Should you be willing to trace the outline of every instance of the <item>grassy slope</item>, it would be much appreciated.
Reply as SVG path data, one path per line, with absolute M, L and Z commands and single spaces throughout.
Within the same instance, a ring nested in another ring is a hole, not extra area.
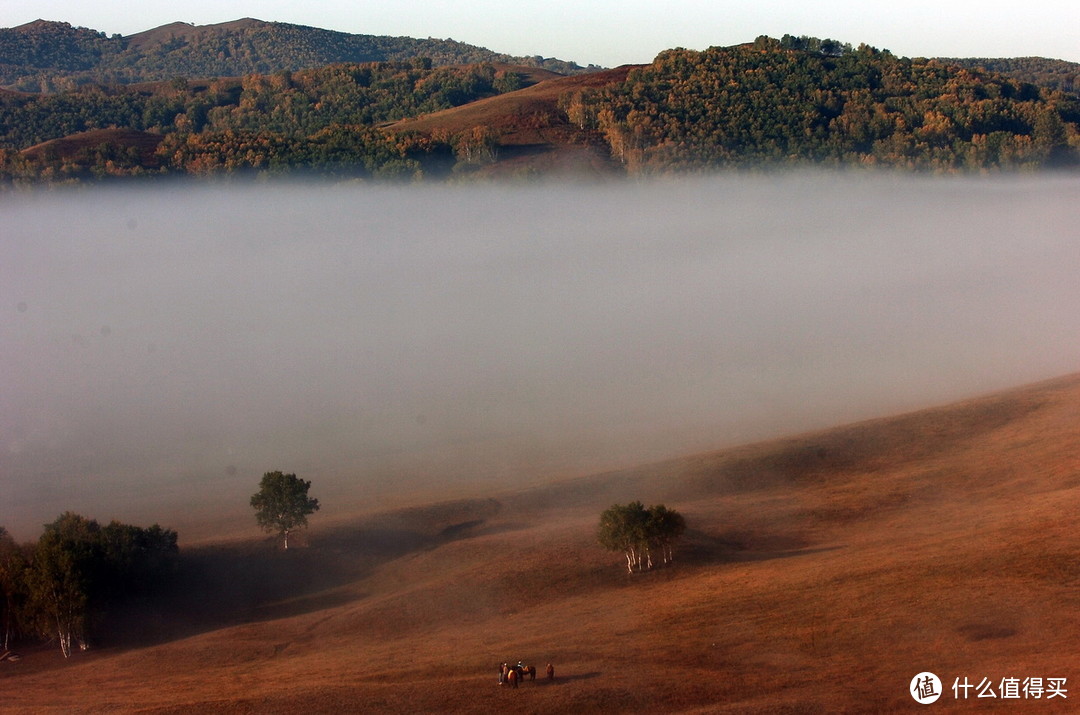
M 440 130 L 455 135 L 479 126 L 489 127 L 498 134 L 499 151 L 498 162 L 480 172 L 485 175 L 515 175 L 527 170 L 542 175 L 570 173 L 587 178 L 609 176 L 614 168 L 607 146 L 571 124 L 557 106 L 560 95 L 586 88 L 599 88 L 625 79 L 632 66 L 624 66 L 615 69 L 575 76 L 550 78 L 519 90 L 389 125 L 389 129 L 402 132 L 415 131 L 427 134 Z
M 29 158 L 39 160 L 48 155 L 59 157 L 78 157 L 79 153 L 106 143 L 116 147 L 135 147 L 139 150 L 143 165 L 147 168 L 157 168 L 160 162 L 154 153 L 164 137 L 156 134 L 129 129 L 110 128 L 91 130 L 44 142 L 24 149 L 22 153 Z
M 987 398 L 833 430 L 478 500 L 423 506 L 312 529 L 307 547 L 280 554 L 266 544 L 240 542 L 201 547 L 188 554 L 195 601 L 177 605 L 169 622 L 139 621 L 145 647 L 103 647 L 66 662 L 48 650 L 0 666 L 0 686 L 12 711 L 289 712 L 307 711 L 610 712 L 901 711 L 916 707 L 905 691 L 915 673 L 931 669 L 947 683 L 937 710 L 1004 709 L 1008 701 L 955 702 L 950 689 L 953 678 L 1066 677 L 1075 686 L 1080 658 L 1080 562 L 1074 520 L 1080 497 L 1080 375 Z M 634 577 L 621 572 L 620 556 L 600 551 L 593 539 L 599 509 L 636 498 L 664 502 L 686 514 L 690 527 L 677 567 Z M 516 691 L 496 685 L 496 663 L 518 659 L 556 666 L 557 681 L 526 683 Z M 1037 703 L 1038 713 L 1064 711 L 1072 699 Z

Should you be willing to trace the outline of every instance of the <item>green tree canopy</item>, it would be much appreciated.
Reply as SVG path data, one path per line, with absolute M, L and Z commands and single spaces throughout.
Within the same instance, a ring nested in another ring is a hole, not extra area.
M 72 512 L 66 512 L 51 523 L 47 525 L 34 550 L 29 582 L 29 591 L 38 628 L 43 634 L 55 635 L 65 658 L 71 656 L 73 641 L 84 642 L 92 593 L 100 579 L 99 573 L 102 563 L 102 549 L 99 523 Z
M 625 505 L 614 504 L 602 513 L 597 534 L 599 543 L 609 550 L 623 552 L 626 558 L 628 571 L 651 569 L 653 565 L 653 553 L 659 551 L 662 562 L 666 564 L 672 562 L 674 544 L 686 529 L 685 519 L 677 512 L 661 504 L 646 508 L 639 500 Z
M 146 529 L 113 521 L 104 528 L 96 521 L 72 512 L 66 512 L 47 526 L 33 549 L 24 587 L 29 600 L 24 616 L 31 627 L 43 634 L 56 638 L 65 657 L 71 656 L 74 641 L 84 645 L 92 625 L 100 623 L 110 607 L 133 595 L 150 591 L 175 570 L 178 562 L 177 532 L 155 525 Z
M 266 531 L 276 533 L 283 537 L 284 548 L 288 549 L 289 535 L 293 530 L 307 526 L 307 515 L 319 510 L 319 503 L 317 499 L 309 497 L 308 492 L 312 482 L 300 479 L 294 474 L 285 474 L 279 471 L 265 473 L 260 483 L 259 491 L 251 497 L 250 504 L 255 509 L 257 523 Z

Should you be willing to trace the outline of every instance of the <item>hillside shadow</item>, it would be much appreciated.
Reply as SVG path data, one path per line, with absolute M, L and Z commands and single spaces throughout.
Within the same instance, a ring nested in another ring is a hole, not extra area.
M 558 685 L 587 680 L 591 680 L 605 675 L 597 670 L 591 672 L 563 675 L 557 674 L 553 680 L 547 680 L 545 676 L 542 681 L 544 685 Z M 538 675 L 537 682 L 541 682 L 541 676 Z
M 779 533 L 726 532 L 721 534 L 711 534 L 688 530 L 685 544 L 679 548 L 679 559 L 685 562 L 700 565 L 710 565 L 726 563 L 752 562 L 801 557 L 844 549 L 846 545 L 819 546 L 812 544 L 797 536 Z
M 521 144 L 505 145 L 500 146 L 499 151 L 500 159 L 507 160 L 535 157 L 541 155 L 551 153 L 553 149 L 552 145 L 548 143 L 525 143 Z
M 488 520 L 502 507 L 496 500 L 473 500 L 378 515 L 354 524 L 324 528 L 304 535 L 286 551 L 275 538 L 187 548 L 181 551 L 178 569 L 159 597 L 128 603 L 108 614 L 98 645 L 128 647 L 152 645 L 234 625 L 291 617 L 343 605 L 368 597 L 360 582 L 380 566 L 413 553 L 510 527 L 504 525 L 488 526 Z

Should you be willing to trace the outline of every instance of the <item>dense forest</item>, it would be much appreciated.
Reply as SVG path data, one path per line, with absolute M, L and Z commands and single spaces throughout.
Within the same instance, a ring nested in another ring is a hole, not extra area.
M 88 84 L 126 84 L 186 78 L 232 77 L 316 68 L 337 63 L 404 62 L 426 56 L 436 66 L 484 63 L 501 63 L 539 67 L 564 74 L 587 71 L 575 63 L 552 58 L 511 56 L 449 39 L 421 39 L 351 34 L 289 24 L 247 19 L 218 25 L 198 26 L 176 23 L 128 37 L 114 36 L 60 22 L 37 21 L 14 28 L 0 28 L 0 86 L 19 91 L 36 92 L 66 91 Z
M 439 173 L 454 164 L 454 151 L 471 156 L 495 140 L 482 131 L 466 132 L 458 136 L 401 136 L 376 129 L 379 123 L 460 105 L 523 86 L 520 74 L 487 64 L 436 68 L 430 60 L 418 59 L 405 63 L 338 64 L 318 69 L 197 82 L 181 78 L 155 85 L 88 87 L 52 94 L 0 94 L 0 176 L 12 181 L 43 179 L 53 181 L 113 176 L 176 173 L 200 174 L 257 170 L 270 172 L 303 167 L 326 175 L 414 177 L 418 172 Z M 33 149 L 35 144 L 83 132 L 113 127 L 154 134 L 160 144 L 151 157 L 126 142 L 109 142 L 108 135 L 86 142 L 74 152 L 53 152 L 56 148 Z
M 545 110 L 507 102 L 464 124 L 450 119 L 423 132 L 399 130 L 390 123 L 513 93 L 533 83 L 529 69 L 489 63 L 443 66 L 428 56 L 393 62 L 339 63 L 309 69 L 217 78 L 179 77 L 156 83 L 82 85 L 47 93 L 0 91 L 0 186 L 96 180 L 109 177 L 305 173 L 338 178 L 364 177 L 412 180 L 482 174 L 498 162 L 508 134 L 527 123 L 561 128 L 552 141 L 589 146 L 603 155 L 611 172 L 631 174 L 656 174 L 789 166 L 872 167 L 943 173 L 1076 168 L 1080 163 L 1080 96 L 1068 90 L 1067 63 L 1018 60 L 1003 73 L 986 68 L 986 60 L 963 62 L 905 58 L 865 45 L 787 35 L 732 47 L 664 51 L 651 63 L 620 74 L 586 74 L 613 79 L 582 84 L 575 76 L 543 80 L 556 88 Z M 72 29 L 70 46 L 45 45 L 20 59 L 41 64 L 93 65 L 94 44 L 80 45 L 85 32 Z
M 699 52 L 679 49 L 664 52 L 651 64 L 631 72 L 624 83 L 598 91 L 576 93 L 562 102 L 572 120 L 603 135 L 614 154 L 633 172 L 697 171 L 731 166 L 780 165 L 882 166 L 942 172 L 1076 166 L 1080 101 L 1077 96 L 987 71 L 951 65 L 935 60 L 901 58 L 865 45 L 855 48 L 833 41 L 787 36 L 779 40 L 763 37 L 750 45 Z
M 177 574 L 179 553 L 176 532 L 156 525 L 144 528 L 113 521 L 103 527 L 96 521 L 68 511 L 46 526 L 37 543 L 19 544 L 0 526 L 0 653 L 5 653 L 16 640 L 29 640 L 38 637 L 55 642 L 66 657 L 76 648 L 86 648 L 89 640 L 108 631 L 109 624 L 119 610 L 160 594 Z
M 950 58 L 940 60 L 948 64 L 997 73 L 1025 82 L 1052 89 L 1075 93 L 1080 93 L 1080 64 L 1059 60 L 1036 57 L 1024 57 L 1020 58 Z

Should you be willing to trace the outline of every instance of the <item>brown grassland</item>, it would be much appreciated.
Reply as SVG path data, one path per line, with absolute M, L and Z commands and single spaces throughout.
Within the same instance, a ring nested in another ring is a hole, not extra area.
M 490 128 L 499 137 L 497 162 L 476 170 L 479 177 L 567 176 L 592 179 L 607 177 L 616 173 L 610 150 L 598 135 L 578 128 L 569 122 L 565 112 L 559 108 L 560 97 L 579 91 L 599 88 L 623 81 L 635 66 L 627 65 L 618 68 L 574 76 L 561 76 L 521 67 L 499 66 L 499 69 L 515 71 L 524 76 L 527 86 L 519 90 L 476 101 L 460 106 L 385 125 L 389 130 L 398 133 L 415 132 L 430 134 L 440 131 L 453 136 L 479 126 Z
M 184 548 L 186 592 L 151 612 L 131 612 L 110 641 L 65 662 L 54 648 L 24 653 L 21 661 L 0 663 L 0 708 L 7 712 L 289 713 L 294 712 L 888 712 L 920 709 L 907 692 L 913 675 L 935 671 L 946 685 L 935 711 L 1067 711 L 1075 701 L 1080 655 L 1080 541 L 1075 524 L 1080 505 L 1080 376 L 1072 376 L 961 403 L 774 441 L 475 499 L 439 503 L 321 523 L 316 515 L 301 547 L 282 552 L 269 540 L 225 541 Z M 667 504 L 685 515 L 689 527 L 672 567 L 629 576 L 620 554 L 602 551 L 594 538 L 600 510 L 636 499 Z M 950 687 L 955 679 L 1029 678 L 1067 678 L 1068 700 L 956 700 Z M 521 659 L 538 667 L 539 678 L 514 690 L 497 684 L 497 663 Z M 553 683 L 542 676 L 548 661 L 556 668 Z
M 117 147 L 134 147 L 139 151 L 141 165 L 152 169 L 160 167 L 160 159 L 154 154 L 163 138 L 161 135 L 130 129 L 109 128 L 91 130 L 74 134 L 58 139 L 50 140 L 24 149 L 21 153 L 28 158 L 39 161 L 51 155 L 55 157 L 77 158 L 81 152 L 90 151 L 104 143 Z

